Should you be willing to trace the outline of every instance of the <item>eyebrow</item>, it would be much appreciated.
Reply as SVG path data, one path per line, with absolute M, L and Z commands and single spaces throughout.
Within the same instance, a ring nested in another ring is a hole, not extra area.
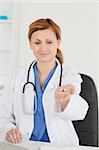
M 34 39 L 40 41 L 42 40 L 39 39 Z M 53 39 L 48 39 L 48 38 L 45 40 L 51 40 Z
M 40 39 L 36 39 L 34 40 L 39 40 L 40 42 Z

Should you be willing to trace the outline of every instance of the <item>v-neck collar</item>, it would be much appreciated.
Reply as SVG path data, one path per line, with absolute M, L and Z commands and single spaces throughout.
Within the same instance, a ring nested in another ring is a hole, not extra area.
M 54 73 L 57 66 L 57 65 L 52 69 L 44 83 L 42 88 L 41 90 L 40 83 L 38 75 L 37 67 L 37 63 L 35 63 L 33 67 L 34 69 L 35 83 L 36 88 L 37 90 L 37 94 L 39 91 L 40 96 L 42 93 L 43 95 L 43 93 L 47 86 L 50 80 Z M 41 93 L 41 94 L 40 94 L 40 93 Z
M 60 63 L 56 57 L 57 66 L 55 71 L 51 79 L 50 80 L 50 81 L 47 86 L 46 89 L 47 90 L 52 89 L 54 87 L 59 85 L 60 76 L 60 72 L 61 68 Z M 34 60 L 34 62 L 32 66 L 31 67 L 29 77 L 29 81 L 34 83 L 35 85 L 35 76 L 33 68 L 35 64 L 37 61 L 38 60 Z M 27 69 L 28 71 L 28 66 Z M 57 79 L 57 83 L 56 81 Z M 24 82 L 26 82 L 25 80 Z

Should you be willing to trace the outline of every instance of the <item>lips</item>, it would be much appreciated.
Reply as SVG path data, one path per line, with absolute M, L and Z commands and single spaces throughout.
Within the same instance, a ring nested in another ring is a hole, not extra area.
M 45 56 L 49 55 L 49 53 L 38 53 L 40 54 L 38 55 Z

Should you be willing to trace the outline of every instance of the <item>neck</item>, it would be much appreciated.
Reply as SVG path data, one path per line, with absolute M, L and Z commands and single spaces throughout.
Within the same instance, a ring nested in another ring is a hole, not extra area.
M 47 62 L 46 63 L 38 62 L 37 60 L 37 65 L 38 75 L 40 83 L 41 88 L 42 90 L 42 87 L 51 70 L 55 67 L 56 63 L 55 60 L 53 61 L 49 62 L 51 63 Z
M 49 62 L 51 63 L 47 62 L 46 63 L 44 62 L 37 62 L 37 66 L 38 72 L 40 75 L 49 74 L 51 70 L 55 67 L 56 63 L 55 60 L 53 61 Z

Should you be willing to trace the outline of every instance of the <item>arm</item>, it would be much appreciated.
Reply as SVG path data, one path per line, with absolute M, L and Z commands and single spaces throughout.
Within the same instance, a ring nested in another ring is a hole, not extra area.
M 63 84 L 64 84 L 63 86 L 58 88 L 55 93 L 55 97 L 57 105 L 59 106 L 57 111 L 59 112 L 55 114 L 66 120 L 80 120 L 84 119 L 84 118 L 86 114 L 88 109 L 88 105 L 87 103 L 79 94 L 81 90 L 81 84 L 82 80 L 79 74 L 77 73 L 72 69 L 68 69 L 67 71 L 66 69 L 63 75 Z
M 10 142 L 14 143 L 16 142 L 15 138 L 15 134 L 12 134 L 14 130 L 15 131 L 16 131 L 15 116 L 14 118 L 13 103 L 14 89 L 14 85 L 15 77 L 11 78 L 11 80 L 6 86 L 4 90 L 4 92 L 0 97 L 0 138 L 1 140 L 5 140 L 5 138 Z M 15 132 L 16 134 L 20 132 L 18 130 L 17 128 L 17 132 Z M 14 136 L 14 141 L 13 139 Z M 9 132 L 10 130 L 11 132 Z M 10 133 L 10 135 L 8 134 Z

